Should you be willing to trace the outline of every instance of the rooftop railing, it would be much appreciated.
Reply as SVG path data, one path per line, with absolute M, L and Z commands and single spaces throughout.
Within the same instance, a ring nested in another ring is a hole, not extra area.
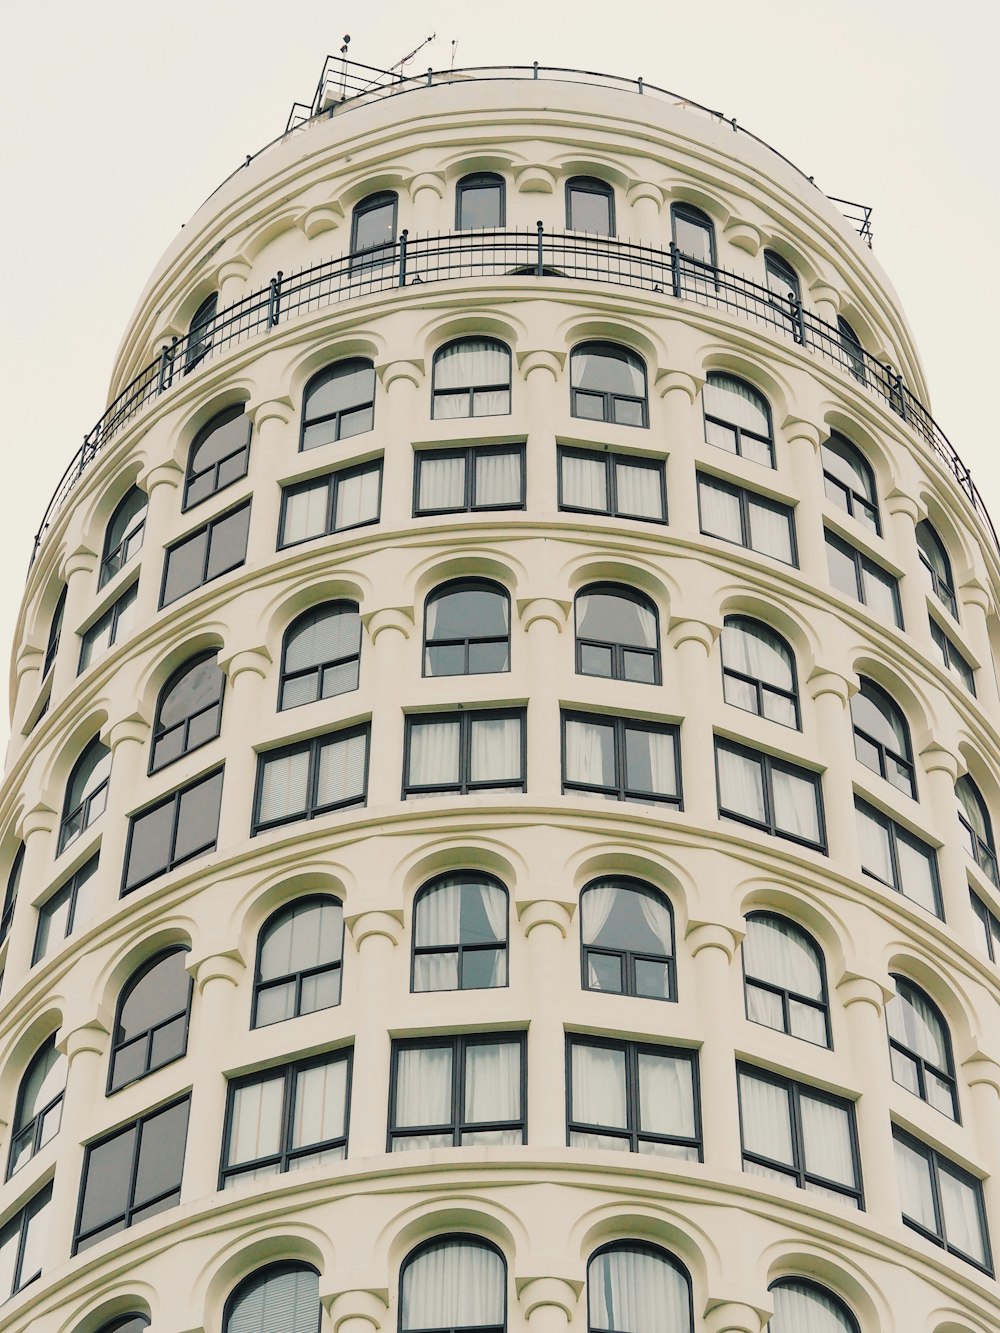
M 541 222 L 527 230 L 481 230 L 411 236 L 404 230 L 395 241 L 314 264 L 288 274 L 279 271 L 269 282 L 172 342 L 121 391 L 87 435 L 56 488 L 35 538 L 32 561 L 51 523 L 94 458 L 129 422 L 203 363 L 232 346 L 268 332 L 282 322 L 368 294 L 457 279 L 484 278 L 531 282 L 546 278 L 580 280 L 638 290 L 668 302 L 685 301 L 738 316 L 785 337 L 834 366 L 889 407 L 924 440 L 969 498 L 999 552 L 997 533 L 969 471 L 932 416 L 892 368 L 876 359 L 841 329 L 817 317 L 791 295 L 784 296 L 743 275 L 683 255 L 672 242 L 669 250 L 582 232 L 546 232 Z

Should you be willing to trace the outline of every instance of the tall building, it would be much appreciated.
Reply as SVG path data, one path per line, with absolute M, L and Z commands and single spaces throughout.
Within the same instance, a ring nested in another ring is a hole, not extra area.
M 113 369 L 109 407 L 61 483 L 37 539 L 12 652 L 12 739 L 0 810 L 2 877 L 0 1329 L 25 1333 L 762 1333 L 996 1333 L 1000 1319 L 990 1240 L 1000 1228 L 1000 891 L 991 815 L 1000 812 L 997 538 L 966 471 L 927 409 L 925 378 L 897 300 L 860 230 L 784 157 L 733 124 L 650 86 L 563 71 L 478 70 L 401 80 L 336 62 L 282 136 L 222 184 L 181 232 L 142 294 Z

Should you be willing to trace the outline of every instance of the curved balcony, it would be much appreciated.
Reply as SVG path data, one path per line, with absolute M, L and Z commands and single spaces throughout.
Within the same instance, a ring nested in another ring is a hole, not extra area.
M 46 532 L 83 473 L 109 441 L 151 403 L 206 360 L 233 345 L 265 333 L 283 321 L 363 295 L 452 279 L 514 277 L 529 281 L 549 277 L 602 283 L 662 295 L 665 301 L 681 300 L 733 314 L 783 335 L 839 368 L 890 408 L 923 438 L 967 495 L 999 553 L 1000 539 L 969 471 L 931 414 L 894 371 L 792 297 L 781 297 L 746 276 L 684 256 L 673 243 L 666 249 L 580 232 L 545 232 L 540 221 L 535 229 L 463 231 L 410 237 L 405 230 L 394 242 L 332 258 L 285 276 L 280 270 L 270 281 L 171 343 L 120 392 L 86 436 L 50 500 L 34 542 L 32 561 Z

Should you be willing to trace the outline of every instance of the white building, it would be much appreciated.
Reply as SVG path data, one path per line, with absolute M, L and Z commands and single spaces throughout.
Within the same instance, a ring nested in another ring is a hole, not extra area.
M 1000 699 L 995 672 L 1000 556 L 988 516 L 928 410 L 923 372 L 891 285 L 838 208 L 774 150 L 696 107 L 631 83 L 499 70 L 375 85 L 339 65 L 295 127 L 222 185 L 188 223 L 143 292 L 113 371 L 110 408 L 59 488 L 35 549 L 11 660 L 13 735 L 0 807 L 4 977 L 0 1000 L 0 1116 L 7 1126 L 0 1218 L 0 1330 L 60 1333 L 670 1333 L 988 1333 L 1000 1326 L 989 1234 L 1000 1230 L 1000 888 L 989 812 L 1000 813 Z

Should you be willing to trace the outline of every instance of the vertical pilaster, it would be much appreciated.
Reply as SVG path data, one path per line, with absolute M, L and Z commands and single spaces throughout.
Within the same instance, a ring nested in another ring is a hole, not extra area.
M 922 806 L 933 813 L 931 827 L 943 844 L 936 850 L 944 918 L 957 933 L 968 938 L 971 926 L 966 852 L 958 820 L 958 802 L 955 792 L 955 784 L 963 767 L 957 756 L 941 745 L 932 743 L 919 753 L 923 774 Z M 918 785 L 922 777 L 918 771 Z
M 327 1292 L 322 1289 L 321 1279 L 321 1301 L 329 1316 L 331 1333 L 378 1333 L 387 1321 L 389 1305 L 388 1289 L 374 1287 Z M 343 1280 L 343 1274 L 338 1274 L 338 1279 Z
M 789 417 L 784 421 L 782 431 L 791 463 L 791 484 L 797 500 L 794 512 L 796 542 L 799 568 L 818 586 L 825 587 L 830 584 L 824 534 L 823 511 L 825 495 L 820 449 L 822 440 L 821 432 L 812 422 L 795 417 Z M 782 445 L 777 446 L 777 461 L 780 469 Z
M 710 922 L 691 922 L 685 941 L 695 964 L 695 982 L 699 1001 L 698 1012 L 702 1015 L 704 1040 L 699 1053 L 699 1068 L 704 1160 L 711 1170 L 740 1170 L 742 1166 L 735 1061 L 731 1018 L 734 1008 L 731 1003 L 733 986 L 731 968 L 741 936 L 726 925 Z
M 408 666 L 407 643 L 414 629 L 412 608 L 383 608 L 362 618 L 371 642 L 373 662 L 374 692 L 372 697 L 387 701 L 397 700 L 396 707 L 387 702 L 373 718 L 370 743 L 367 805 L 374 806 L 399 803 L 401 796 L 405 723 L 402 705 L 408 694 L 406 687 Z
M 659 372 L 655 381 L 655 388 L 662 401 L 660 417 L 663 424 L 664 436 L 654 442 L 668 453 L 667 480 L 667 510 L 670 527 L 681 533 L 698 534 L 700 529 L 694 452 L 703 435 L 703 420 L 700 413 L 699 394 L 704 382 L 684 372 L 672 370 Z
M 560 959 L 571 924 L 571 909 L 567 904 L 550 900 L 536 900 L 518 905 L 519 919 L 528 943 L 532 997 L 531 1019 L 527 1044 L 528 1132 L 531 1145 L 540 1149 L 566 1146 L 565 1096 L 560 1096 L 566 1066 L 565 1039 L 562 1017 Z
M 378 374 L 386 394 L 385 404 L 376 406 L 376 412 L 383 410 L 387 419 L 387 429 L 382 433 L 385 440 L 381 500 L 381 523 L 386 524 L 406 524 L 413 514 L 414 452 L 412 446 L 414 423 L 428 418 L 429 408 L 421 399 L 425 379 L 422 360 L 398 360 L 378 366 Z
M 570 608 L 568 603 L 546 598 L 534 598 L 518 604 L 520 622 L 527 636 L 529 676 L 532 686 L 528 713 L 527 790 L 536 800 L 545 801 L 560 796 L 562 782 L 560 716 L 560 684 L 572 669 L 572 645 L 565 634 Z
M 402 938 L 402 927 L 397 915 L 375 910 L 348 917 L 347 922 L 357 953 L 356 1013 L 349 1135 L 349 1153 L 352 1160 L 385 1154 L 386 1146 L 391 1046 L 388 1015 L 393 996 L 389 981 L 403 964 L 395 954 Z
M 446 190 L 446 180 L 440 173 L 422 172 L 415 176 L 408 185 L 411 202 L 411 223 L 409 229 L 410 235 L 422 236 L 431 232 L 450 231 L 453 218 L 447 217 L 444 205 Z
M 183 1174 L 182 1199 L 185 1203 L 217 1193 L 228 1082 L 218 1064 L 226 1058 L 218 1035 L 231 1031 L 238 1021 L 235 1009 L 236 989 L 245 971 L 245 961 L 235 948 L 188 960 L 186 967 L 194 982 L 195 989 L 188 1045 L 191 1052 L 211 1056 L 208 1062 L 202 1061 L 197 1070 L 192 1094 Z
M 554 514 L 558 508 L 558 475 L 556 445 L 559 421 L 568 415 L 568 387 L 564 386 L 566 403 L 560 404 L 559 384 L 565 364 L 565 353 L 538 349 L 517 352 L 517 364 L 523 378 L 529 428 L 526 444 L 526 505 L 533 513 Z
M 937 651 L 930 639 L 926 595 L 926 584 L 919 570 L 915 532 L 916 524 L 923 515 L 918 501 L 896 487 L 886 495 L 884 507 L 890 518 L 889 530 L 885 535 L 890 538 L 890 547 L 893 559 L 905 572 L 898 585 L 905 631 L 921 652 L 934 656 Z
M 626 200 L 631 206 L 631 239 L 644 245 L 665 249 L 669 238 L 664 235 L 661 219 L 661 211 L 664 200 L 663 190 L 650 182 L 636 182 L 628 190 Z
M 25 849 L 18 888 L 18 901 L 10 928 L 4 970 L 5 994 L 9 997 L 30 968 L 37 915 L 29 907 L 51 876 L 51 865 L 56 853 L 56 831 L 59 817 L 49 806 L 39 803 L 23 815 L 19 833 Z
M 705 686 L 712 646 L 720 630 L 702 621 L 688 618 L 674 621 L 670 626 L 666 644 L 674 651 L 665 658 L 663 675 L 668 695 L 676 700 L 673 710 L 681 715 L 682 787 L 684 809 L 697 824 L 714 823 L 718 816 L 714 759 L 713 719 L 717 690 Z
M 804 720 L 804 730 L 815 739 L 817 754 L 825 758 L 826 766 L 822 781 L 827 840 L 830 858 L 848 875 L 858 874 L 860 853 L 851 777 L 855 762 L 853 731 L 850 710 L 850 697 L 859 688 L 858 683 L 817 665 L 806 682 L 808 694 L 813 699 L 812 716 Z
M 94 1133 L 91 1118 L 94 1107 L 102 1104 L 104 1091 L 104 1058 L 110 1033 L 102 1021 L 95 1019 L 65 1033 L 58 1041 L 58 1048 L 67 1055 L 68 1067 L 58 1140 L 59 1166 L 53 1182 L 52 1204 L 46 1218 L 46 1258 L 42 1271 L 49 1271 L 66 1263 L 71 1252 L 84 1154 L 84 1141 Z
M 851 1063 L 853 1087 L 862 1091 L 855 1104 L 866 1214 L 870 1225 L 877 1230 L 897 1227 L 901 1216 L 891 1127 L 889 1089 L 890 1077 L 888 1043 L 883 1007 L 889 993 L 881 982 L 852 971 L 845 974 L 836 986 L 836 995 L 846 1011 L 849 1048 L 840 1055 Z

